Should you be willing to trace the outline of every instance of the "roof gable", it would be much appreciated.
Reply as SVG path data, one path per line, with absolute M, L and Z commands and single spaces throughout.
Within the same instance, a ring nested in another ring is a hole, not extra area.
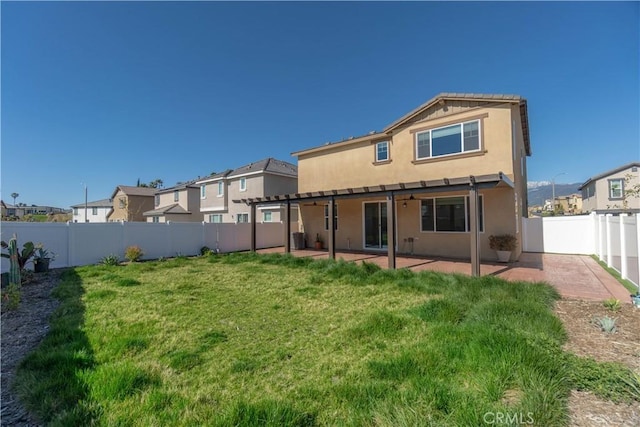
M 632 167 L 636 167 L 640 168 L 640 162 L 632 162 L 627 164 L 626 164 L 619 167 L 600 174 L 589 178 L 577 189 L 580 190 L 592 182 L 602 179 L 627 169 L 631 169 Z
M 230 178 L 235 176 L 244 175 L 252 173 L 271 173 L 288 175 L 293 176 L 297 176 L 297 166 L 290 163 L 269 157 L 265 159 L 242 166 L 230 172 L 228 176 Z

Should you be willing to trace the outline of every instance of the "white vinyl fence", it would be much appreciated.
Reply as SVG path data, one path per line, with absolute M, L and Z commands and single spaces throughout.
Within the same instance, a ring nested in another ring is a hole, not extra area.
M 198 255 L 203 245 L 222 253 L 250 250 L 250 224 L 210 223 L 180 223 L 176 222 L 160 223 L 125 222 L 103 223 L 47 223 L 3 222 L 0 235 L 3 241 L 7 241 L 16 233 L 20 250 L 25 242 L 42 243 L 46 249 L 56 254 L 55 260 L 50 263 L 52 268 L 94 264 L 110 254 L 116 254 L 123 260 L 126 247 L 133 245 L 140 246 L 144 253 L 143 259 L 155 259 L 163 257 L 174 257 L 178 255 Z M 284 228 L 283 223 L 256 223 L 256 248 L 263 248 L 279 246 L 284 245 Z M 2 258 L 2 272 L 8 271 L 9 266 L 8 259 Z
M 640 214 L 622 214 L 618 215 L 593 213 L 584 216 L 545 217 L 541 218 L 524 218 L 522 230 L 523 242 L 523 250 L 529 252 L 543 252 L 550 253 L 596 255 L 605 263 L 620 273 L 623 278 L 627 279 L 640 286 L 640 267 L 638 261 L 640 242 Z

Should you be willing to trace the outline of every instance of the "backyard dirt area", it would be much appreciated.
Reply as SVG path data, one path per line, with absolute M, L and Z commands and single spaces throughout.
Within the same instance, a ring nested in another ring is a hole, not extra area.
M 620 311 L 614 313 L 609 310 L 600 301 L 586 301 L 571 299 L 562 299 L 556 303 L 556 313 L 563 322 L 569 337 L 564 349 L 579 356 L 590 357 L 598 361 L 618 362 L 630 367 L 635 373 L 640 373 L 640 311 L 627 301 L 622 302 Z M 569 401 L 571 426 L 585 427 L 598 426 L 640 426 L 640 406 L 637 402 L 631 405 L 625 404 L 618 404 L 598 398 L 591 393 L 572 391 Z M 594 320 L 606 316 L 617 318 L 617 331 L 611 335 L 603 332 L 595 325 Z
M 1 317 L 1 338 L 2 342 L 1 355 L 2 364 L 1 373 L 1 404 L 0 421 L 2 426 L 37 426 L 38 424 L 22 407 L 10 387 L 19 361 L 39 344 L 48 331 L 48 319 L 57 306 L 57 302 L 50 294 L 60 280 L 61 270 L 55 270 L 36 277 L 34 281 L 23 286 L 20 307 L 14 311 L 8 311 L 3 303 Z M 555 312 L 563 322 L 568 333 L 569 339 L 565 346 L 566 350 L 581 356 L 591 357 L 599 361 L 620 362 L 640 374 L 640 310 L 633 307 L 628 301 L 624 301 L 619 312 L 613 313 L 603 306 L 602 302 L 565 299 L 558 301 Z M 590 393 L 573 391 L 570 397 L 569 405 L 571 420 L 569 425 L 578 427 L 597 426 L 640 426 L 640 405 L 616 404 L 598 398 Z M 603 333 L 594 323 L 594 319 L 605 316 L 616 317 L 618 330 L 612 334 Z

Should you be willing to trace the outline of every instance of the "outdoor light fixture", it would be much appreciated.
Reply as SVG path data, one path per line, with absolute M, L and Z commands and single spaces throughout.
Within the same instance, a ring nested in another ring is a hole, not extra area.
M 406 200 L 405 203 L 404 201 L 402 207 L 403 205 L 403 209 L 404 208 L 408 207 L 407 206 Z

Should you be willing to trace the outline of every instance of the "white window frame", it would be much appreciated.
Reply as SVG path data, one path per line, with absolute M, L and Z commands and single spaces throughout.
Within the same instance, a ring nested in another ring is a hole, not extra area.
M 612 200 L 620 200 L 624 198 L 624 179 L 622 178 L 617 178 L 613 179 L 609 179 L 608 182 L 608 187 L 609 199 Z M 611 185 L 615 183 L 619 183 L 619 187 L 620 195 L 618 196 L 614 196 L 613 193 L 614 187 Z
M 217 196 L 220 197 L 222 197 L 224 194 L 224 181 L 219 181 L 218 184 Z
M 476 152 L 480 152 L 482 148 L 482 141 L 481 120 L 477 119 L 463 122 L 451 124 L 419 132 L 416 131 L 414 145 L 415 143 L 415 154 L 416 160 L 422 160 L 452 156 L 468 153 Z M 460 128 L 460 151 L 441 155 L 433 155 L 433 139 L 432 132 L 440 130 L 454 127 L 457 126 Z M 477 123 L 478 129 L 477 128 L 478 147 L 477 149 L 465 150 L 464 126 L 472 123 Z M 420 135 L 424 135 L 425 134 L 429 134 L 429 155 L 427 156 L 420 157 L 418 143 Z
M 223 215 L 221 214 L 210 214 L 209 217 L 209 222 L 212 223 L 222 223 L 223 221 Z M 215 221 L 214 218 L 218 217 L 219 221 Z
M 154 206 L 157 207 L 159 206 L 160 202 L 160 195 L 156 194 L 154 197 Z
M 174 190 L 174 202 L 179 202 L 179 190 Z
M 159 216 L 153 216 L 152 218 L 152 222 L 154 223 L 158 223 L 160 222 L 159 220 Z
M 73 214 L 74 216 L 78 216 L 79 214 L 79 209 L 76 207 L 74 207 L 73 210 Z M 14 211 L 15 213 L 15 210 Z
M 329 206 L 330 205 L 326 204 L 323 211 L 324 215 L 324 230 L 328 232 L 329 215 L 328 217 Z M 338 203 L 334 204 L 334 230 L 338 230 Z
M 246 179 L 247 178 L 241 177 L 239 181 L 239 191 L 241 191 L 242 192 L 247 190 Z
M 382 141 L 375 144 L 375 161 L 378 162 L 385 162 L 390 160 L 389 145 L 389 141 Z M 380 147 L 384 144 L 385 147 L 384 152 L 386 153 L 386 157 L 384 158 L 380 158 Z
M 96 216 L 97 214 L 98 216 L 98 208 L 96 207 L 92 207 L 92 215 Z
M 236 216 L 236 222 L 237 224 L 242 223 L 249 223 L 249 213 L 238 213 Z M 247 221 L 240 221 L 241 216 L 242 217 L 244 218 L 246 215 Z
M 273 222 L 273 218 L 272 211 L 262 211 L 263 219 L 262 223 L 263 222 L 267 223 L 268 222 Z
M 469 203 L 469 196 L 461 195 L 456 196 L 432 197 L 420 199 L 419 212 L 418 210 L 420 231 L 422 233 L 470 233 L 470 221 L 468 213 L 470 208 Z M 447 230 L 437 231 L 437 217 L 435 214 L 435 204 L 437 199 L 444 199 L 459 198 L 464 197 L 465 227 L 465 231 L 449 231 Z M 422 213 L 422 203 L 430 200 L 434 205 L 434 222 L 433 226 L 434 230 L 423 230 Z M 484 233 L 485 214 L 484 203 L 484 198 L 482 194 L 478 194 L 480 213 L 480 225 L 479 223 L 480 233 Z
M 200 198 L 202 199 L 206 199 L 206 184 L 201 184 L 200 189 Z

